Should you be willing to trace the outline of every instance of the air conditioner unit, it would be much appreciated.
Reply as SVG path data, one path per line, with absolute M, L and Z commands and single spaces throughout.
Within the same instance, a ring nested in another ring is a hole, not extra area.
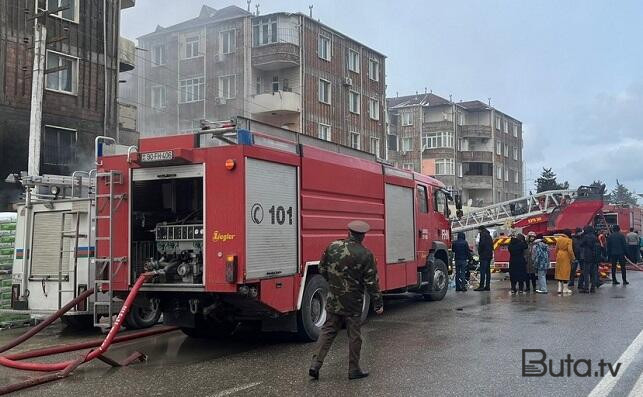
M 345 77 L 344 80 L 343 84 L 346 86 L 352 86 L 353 84 L 352 78 L 350 77 Z
M 225 105 L 227 102 L 226 98 L 222 97 L 216 97 L 215 100 L 215 104 L 220 105 Z

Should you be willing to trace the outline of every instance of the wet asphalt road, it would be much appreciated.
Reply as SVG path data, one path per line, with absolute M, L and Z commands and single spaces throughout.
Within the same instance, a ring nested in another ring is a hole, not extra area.
M 597 294 L 564 296 L 527 294 L 513 296 L 509 294 L 508 281 L 494 280 L 491 293 L 450 291 L 443 302 L 428 303 L 404 296 L 387 298 L 383 317 L 371 316 L 363 328 L 362 366 L 372 373 L 368 379 L 347 381 L 347 341 L 345 333 L 340 334 L 323 368 L 320 381 L 310 381 L 306 371 L 315 345 L 298 342 L 288 335 L 259 333 L 246 328 L 224 341 L 208 341 L 188 339 L 179 331 L 114 346 L 108 354 L 115 358 L 124 358 L 136 349 L 149 355 L 149 361 L 114 370 L 97 361 L 80 368 L 69 378 L 15 394 L 29 396 L 83 396 L 94 395 L 159 396 L 225 396 L 229 395 L 284 396 L 316 395 L 335 396 L 507 395 L 553 395 L 584 396 L 591 392 L 601 379 L 594 377 L 521 377 L 521 348 L 544 349 L 549 357 L 559 360 L 569 354 L 576 359 L 606 360 L 615 364 L 643 328 L 643 274 L 631 271 L 629 287 L 603 285 Z M 72 334 L 59 326 L 47 330 L 15 351 L 96 338 L 98 333 Z M 633 359 L 611 391 L 610 396 L 628 396 L 643 371 L 643 350 L 634 352 Z M 0 384 L 12 383 L 33 375 L 0 367 Z M 0 345 L 25 330 L 0 331 Z M 76 357 L 78 353 L 61 356 L 65 358 Z

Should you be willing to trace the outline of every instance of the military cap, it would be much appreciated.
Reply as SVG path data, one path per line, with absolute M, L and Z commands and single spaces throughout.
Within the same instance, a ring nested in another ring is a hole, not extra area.
M 352 232 L 361 233 L 363 234 L 369 232 L 370 228 L 369 224 L 363 221 L 357 220 L 353 221 L 348 224 L 348 229 L 352 231 Z

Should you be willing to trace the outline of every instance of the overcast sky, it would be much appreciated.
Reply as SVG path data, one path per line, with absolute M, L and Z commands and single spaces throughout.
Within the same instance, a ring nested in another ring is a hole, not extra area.
M 446 98 L 452 93 L 454 100 L 491 100 L 493 106 L 523 122 L 527 185 L 532 185 L 543 166 L 553 167 L 560 180 L 568 180 L 573 187 L 600 179 L 613 186 L 617 178 L 633 190 L 643 193 L 643 1 L 524 1 L 508 0 L 504 1 L 360 0 L 341 1 L 299 0 L 252 0 L 252 11 L 258 2 L 262 13 L 280 11 L 308 13 L 308 5 L 314 4 L 313 17 L 387 55 L 387 96 L 406 95 L 424 91 L 425 87 Z M 157 24 L 167 26 L 196 16 L 203 4 L 219 9 L 229 5 L 247 6 L 246 0 L 137 0 L 135 8 L 124 11 L 122 34 L 130 39 L 153 31 Z

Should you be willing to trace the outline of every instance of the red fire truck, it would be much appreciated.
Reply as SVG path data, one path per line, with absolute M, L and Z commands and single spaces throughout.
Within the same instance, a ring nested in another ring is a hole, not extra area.
M 213 125 L 196 134 L 143 138 L 125 154 L 105 155 L 103 146 L 98 147 L 96 257 L 96 284 L 103 292 L 96 297 L 94 315 L 97 326 L 102 313 L 111 313 L 141 273 L 150 269 L 162 270 L 163 275 L 144 285 L 135 305 L 160 304 L 165 323 L 180 326 L 186 334 L 197 337 L 227 333 L 242 321 L 261 321 L 262 328 L 295 331 L 308 340 L 316 340 L 326 316 L 325 301 L 328 285 L 318 271 L 319 259 L 324 248 L 333 240 L 345 238 L 349 221 L 359 219 L 367 221 L 372 229 L 363 242 L 376 256 L 381 290 L 388 292 L 417 292 L 427 300 L 440 300 L 445 296 L 448 286 L 448 249 L 451 233 L 448 217 L 450 196 L 441 182 L 426 176 L 399 169 L 377 161 L 373 155 L 238 117 L 234 122 Z M 369 298 L 365 295 L 363 316 L 368 314 Z

